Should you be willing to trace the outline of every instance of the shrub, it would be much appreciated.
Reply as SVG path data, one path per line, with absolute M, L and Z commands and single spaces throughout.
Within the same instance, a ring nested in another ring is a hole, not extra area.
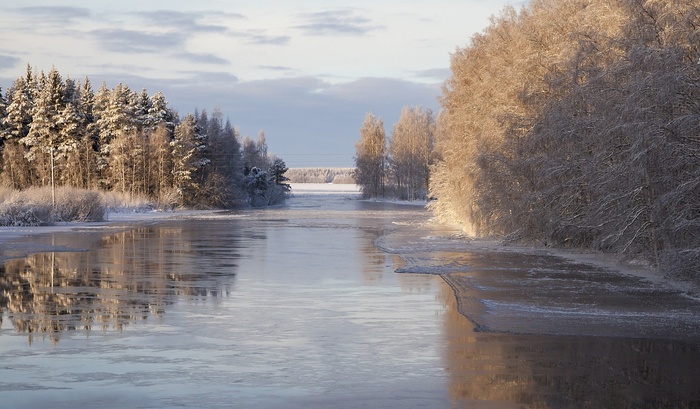
M 0 197 L 0 225 L 7 226 L 34 226 L 49 225 L 53 223 L 52 212 L 52 206 L 50 201 L 44 202 L 31 200 L 31 194 L 36 192 L 23 192 L 18 191 L 7 194 L 7 193 Z
M 105 220 L 106 209 L 101 196 L 98 192 L 68 187 L 61 187 L 56 192 L 56 206 L 54 210 L 54 216 L 56 220 L 65 221 L 88 221 L 92 222 Z
M 153 203 L 146 197 L 116 192 L 100 192 L 103 201 L 107 210 L 111 212 L 120 213 L 135 213 L 152 211 L 155 207 Z
M 51 188 L 32 188 L 21 191 L 13 191 L 5 189 L 0 190 L 0 225 L 9 226 L 32 226 L 49 225 L 56 221 L 101 221 L 105 219 L 106 209 L 100 194 L 97 192 L 69 187 L 62 187 L 56 190 L 56 205 L 52 203 Z

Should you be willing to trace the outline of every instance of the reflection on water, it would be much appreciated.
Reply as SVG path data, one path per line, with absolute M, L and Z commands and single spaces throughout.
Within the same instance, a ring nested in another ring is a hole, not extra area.
M 451 380 L 449 388 L 452 400 L 461 407 L 491 407 L 485 402 L 498 402 L 494 407 L 505 408 L 675 408 L 696 407 L 700 406 L 700 391 L 697 387 L 700 376 L 700 347 L 699 343 L 669 340 L 629 338 L 516 335 L 474 332 L 472 323 L 458 312 L 457 304 L 451 288 L 444 284 L 439 295 L 446 306 L 444 335 L 446 344 L 445 365 Z
M 5 310 L 16 331 L 28 334 L 30 344 L 35 334 L 46 335 L 56 344 L 62 331 L 99 329 L 104 330 L 121 330 L 126 324 L 162 314 L 166 305 L 172 304 L 177 296 L 217 298 L 230 292 L 236 272 L 238 254 L 235 248 L 221 249 L 215 244 L 224 237 L 214 235 L 194 240 L 194 230 L 181 227 L 158 226 L 140 228 L 107 236 L 94 243 L 89 251 L 33 254 L 25 258 L 6 261 L 0 270 L 0 313 Z M 235 242 L 238 236 L 226 237 Z M 231 236 L 237 229 L 224 233 Z
M 30 408 L 45 405 L 57 408 L 101 407 L 392 408 L 700 408 L 700 347 L 694 302 L 671 291 L 658 291 L 648 283 L 555 258 L 509 253 L 482 253 L 466 247 L 463 238 L 449 230 L 437 231 L 427 221 L 430 215 L 420 208 L 350 200 L 345 196 L 295 197 L 284 208 L 217 213 L 106 234 L 87 231 L 32 238 L 33 243 L 48 248 L 77 251 L 46 252 L 4 262 L 0 276 L 0 407 Z M 642 295 L 651 297 L 641 308 L 648 321 L 633 323 L 624 320 Z M 629 336 L 651 329 L 654 337 Z M 394 274 L 396 270 L 430 274 Z M 571 336 L 573 326 L 581 332 Z

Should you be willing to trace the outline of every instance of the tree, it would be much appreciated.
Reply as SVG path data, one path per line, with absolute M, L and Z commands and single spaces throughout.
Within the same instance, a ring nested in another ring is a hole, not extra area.
M 2 121 L 2 135 L 3 141 L 2 162 L 3 178 L 6 184 L 16 189 L 28 188 L 33 181 L 34 173 L 26 159 L 24 153 L 25 148 L 19 141 L 27 136 L 32 119 L 31 113 L 33 108 L 33 92 L 29 88 L 26 78 L 20 77 L 14 83 L 11 89 L 6 92 L 8 96 L 6 114 Z
M 64 86 L 61 76 L 53 66 L 47 78 L 42 75 L 41 82 L 42 86 L 37 95 L 32 111 L 32 121 L 27 135 L 19 141 L 27 147 L 25 156 L 29 162 L 33 163 L 41 180 L 42 185 L 50 184 L 52 188 L 52 198 L 55 191 L 56 170 L 55 165 L 55 154 L 59 147 L 66 147 L 71 142 L 61 140 L 60 123 L 59 117 L 65 106 L 64 97 Z
M 261 130 L 258 134 L 257 142 L 253 141 L 251 138 L 246 136 L 243 140 L 242 147 L 243 153 L 242 151 L 244 167 L 249 170 L 255 167 L 259 169 L 267 169 L 270 165 L 267 150 L 268 148 L 264 132 Z
M 582 246 L 641 259 L 664 269 L 690 271 L 700 266 L 700 213 L 697 209 L 700 168 L 698 135 L 700 83 L 696 62 L 700 59 L 697 3 L 685 1 L 624 0 L 612 2 L 601 0 L 536 0 L 520 12 L 508 7 L 484 32 L 474 36 L 470 45 L 460 49 L 451 57 L 452 76 L 444 87 L 436 144 L 442 160 L 432 167 L 431 193 L 439 199 L 431 206 L 438 215 L 472 228 L 473 233 L 564 246 Z
M 26 74 L 16 80 L 4 97 L 0 91 L 0 151 L 2 155 L 0 182 L 18 190 L 37 185 L 63 184 L 94 189 L 116 190 L 127 194 L 148 196 L 165 205 L 228 207 L 246 202 L 243 152 L 237 131 L 218 109 L 210 118 L 205 109 L 201 114 L 189 114 L 181 120 L 168 106 L 164 96 L 159 92 L 150 97 L 144 88 L 140 93 L 133 92 L 122 82 L 110 90 L 104 82 L 95 94 L 87 76 L 82 83 L 68 78 L 64 80 L 55 68 L 47 74 L 36 75 L 28 65 Z M 261 130 L 257 142 L 247 139 L 245 156 L 257 170 L 257 184 L 267 205 L 285 196 L 284 161 L 272 162 L 267 153 L 267 143 Z M 274 163 L 274 178 L 269 179 L 267 169 Z
M 355 170 L 355 178 L 356 182 L 361 188 L 364 197 L 375 197 L 382 196 L 384 192 L 386 153 L 386 137 L 383 122 L 380 118 L 375 117 L 372 113 L 367 113 L 362 126 L 360 129 L 360 140 L 356 143 Z
M 173 169 L 173 150 L 170 143 L 174 141 L 167 122 L 161 122 L 150 135 L 148 140 L 150 147 L 148 151 L 150 156 L 148 160 L 151 165 L 149 169 L 151 173 L 149 179 L 151 182 L 151 186 L 149 190 L 159 201 L 166 201 L 166 197 L 170 196 L 172 186 L 174 185 L 173 178 L 175 173 Z
M 424 110 L 420 107 L 405 107 L 402 111 L 399 120 L 394 126 L 389 146 L 390 161 L 393 175 L 395 179 L 399 197 L 408 200 L 423 199 L 427 197 L 429 180 L 429 171 L 431 163 L 431 154 L 433 150 L 433 138 L 435 123 L 431 110 Z
M 268 172 L 274 184 L 280 186 L 288 191 L 290 189 L 290 185 L 288 183 L 284 183 L 290 180 L 284 175 L 288 170 L 288 169 L 283 159 L 274 156 Z
M 180 198 L 180 204 L 186 206 L 191 204 L 196 189 L 193 177 L 194 173 L 197 169 L 197 151 L 196 128 L 196 120 L 192 114 L 188 114 L 182 122 L 176 126 L 173 140 L 171 144 L 173 155 L 173 183 Z

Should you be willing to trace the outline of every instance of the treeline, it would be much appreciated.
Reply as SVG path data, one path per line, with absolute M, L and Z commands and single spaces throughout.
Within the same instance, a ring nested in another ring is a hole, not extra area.
M 696 0 L 535 0 L 519 12 L 509 7 L 483 32 L 472 37 L 471 44 L 454 52 L 451 62 L 452 75 L 444 87 L 435 145 L 442 159 L 432 168 L 431 193 L 439 199 L 432 207 L 440 217 L 461 223 L 480 235 L 498 235 L 526 241 L 539 241 L 548 245 L 586 247 L 644 260 L 668 272 L 696 279 L 700 274 L 700 5 Z
M 360 131 L 360 138 L 356 145 L 355 168 L 355 181 L 361 188 L 364 198 L 383 197 L 391 197 L 407 200 L 427 199 L 430 173 L 430 168 L 435 158 L 433 150 L 435 126 L 434 114 L 428 109 L 424 110 L 420 107 L 404 107 L 398 121 L 392 129 L 391 137 L 387 139 L 382 119 L 370 113 L 366 115 Z
M 110 89 L 104 84 L 95 92 L 88 77 L 81 81 L 64 79 L 54 67 L 47 75 L 43 71 L 38 74 L 28 65 L 25 76 L 17 78 L 4 96 L 0 88 L 0 184 L 18 190 L 41 186 L 69 186 L 91 190 L 102 190 L 147 197 L 164 206 L 205 207 L 229 207 L 247 204 L 267 204 L 280 200 L 288 190 L 284 176 L 286 167 L 281 159 L 268 157 L 264 133 L 260 133 L 256 142 L 247 137 L 241 141 L 240 136 L 218 109 L 210 115 L 205 111 L 189 113 L 182 118 L 169 107 L 162 93 L 148 94 L 146 90 L 137 93 L 122 83 Z
M 323 183 L 346 184 L 354 184 L 354 168 L 290 168 L 286 174 L 290 183 Z

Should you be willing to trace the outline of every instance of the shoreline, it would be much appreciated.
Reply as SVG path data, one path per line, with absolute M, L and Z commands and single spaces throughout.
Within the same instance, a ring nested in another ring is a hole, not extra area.
M 559 257 L 571 262 L 593 266 L 605 269 L 619 274 L 633 276 L 650 281 L 660 286 L 667 286 L 679 291 L 684 291 L 690 296 L 700 298 L 700 286 L 690 281 L 684 281 L 664 276 L 658 269 L 640 263 L 636 264 L 632 261 L 626 263 L 614 254 L 604 253 L 588 249 L 544 247 L 510 244 L 503 244 L 499 241 L 491 239 L 470 238 L 463 249 L 481 249 L 485 251 L 494 251 L 511 252 L 525 254 L 538 254 Z
M 183 210 L 163 212 L 157 211 L 127 213 L 117 212 L 108 214 L 106 220 L 98 222 L 61 222 L 48 226 L 0 226 L 0 263 L 4 263 L 6 260 L 25 257 L 30 254 L 48 251 L 45 245 L 32 245 L 30 237 L 60 233 L 68 233 L 78 230 L 92 230 L 96 232 L 103 231 L 127 230 L 139 225 L 150 224 L 170 219 L 208 214 L 223 211 L 219 209 L 213 210 Z

